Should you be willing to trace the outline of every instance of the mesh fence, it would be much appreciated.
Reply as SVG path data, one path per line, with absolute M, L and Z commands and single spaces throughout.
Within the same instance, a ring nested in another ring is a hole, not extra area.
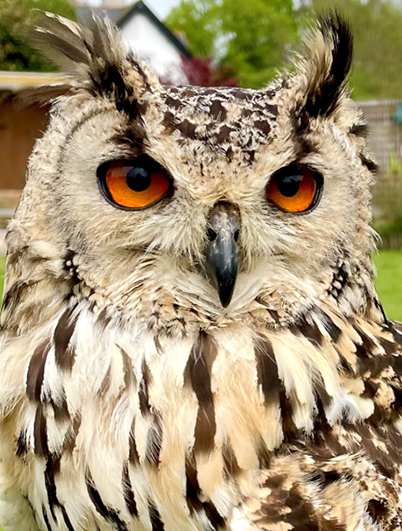
M 379 170 L 373 192 L 373 225 L 382 237 L 382 248 L 395 249 L 402 249 L 402 124 L 402 100 L 365 102 L 358 104 L 363 108 L 369 127 L 368 144 L 379 166 Z

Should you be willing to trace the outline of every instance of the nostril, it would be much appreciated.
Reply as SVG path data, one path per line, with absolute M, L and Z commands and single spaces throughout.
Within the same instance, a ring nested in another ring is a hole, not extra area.
M 239 230 L 236 230 L 234 234 L 234 239 L 236 243 L 239 237 Z
M 210 242 L 212 242 L 216 239 L 217 235 L 217 234 L 212 228 L 208 228 L 207 231 L 207 236 Z

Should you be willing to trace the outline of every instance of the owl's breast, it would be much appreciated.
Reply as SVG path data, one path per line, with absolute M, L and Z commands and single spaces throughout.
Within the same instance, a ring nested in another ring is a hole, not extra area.
M 259 470 L 269 470 L 273 457 L 300 448 L 317 450 L 323 446 L 311 437 L 327 437 L 325 459 L 360 450 L 356 441 L 359 434 L 334 431 L 342 417 L 358 423 L 372 415 L 374 403 L 364 392 L 357 377 L 353 383 L 338 370 L 341 335 L 343 352 L 352 366 L 351 341 L 346 341 L 347 327 L 335 338 L 318 326 L 315 334 L 302 334 L 295 327 L 276 331 L 258 330 L 239 324 L 207 332 L 200 330 L 188 336 L 173 337 L 151 332 L 139 323 L 104 320 L 85 307 L 66 310 L 44 329 L 5 344 L 2 354 L 6 369 L 0 379 L 3 405 L 8 403 L 10 413 L 2 424 L 7 473 L 29 500 L 41 529 L 160 530 L 223 529 L 229 526 L 240 504 L 259 489 Z

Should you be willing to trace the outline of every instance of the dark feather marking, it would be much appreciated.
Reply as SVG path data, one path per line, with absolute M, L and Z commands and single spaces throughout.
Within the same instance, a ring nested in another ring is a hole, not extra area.
M 195 436 L 194 449 L 195 453 L 212 451 L 214 447 L 214 441 L 216 430 L 216 423 L 213 399 L 213 394 L 211 388 L 211 378 L 212 366 L 217 354 L 216 346 L 214 342 L 205 332 L 201 332 L 192 348 L 191 353 L 185 371 L 185 384 L 190 383 L 198 400 L 199 407 L 195 429 Z
M 397 440 L 392 442 L 392 426 L 388 425 L 382 432 L 382 428 L 373 428 L 367 425 L 361 424 L 354 425 L 344 422 L 343 426 L 349 433 L 358 435 L 362 440 L 349 452 L 364 451 L 368 458 L 374 462 L 379 472 L 388 478 L 393 479 L 401 461 L 399 449 L 400 450 L 402 440 L 401 436 L 397 434 Z M 387 453 L 376 446 L 375 441 L 378 438 L 383 441 L 388 439 L 387 448 Z M 391 450 L 393 445 L 397 450 Z M 397 445 L 394 445 L 395 441 Z
M 255 341 L 255 345 L 254 350 L 256 359 L 257 367 L 258 386 L 261 387 L 264 397 L 264 402 L 265 406 L 269 406 L 273 404 L 279 404 L 279 396 L 281 387 L 281 383 L 279 379 L 278 370 L 274 351 L 271 343 L 267 337 L 263 336 L 258 336 Z
M 133 465 L 139 465 L 140 461 L 138 452 L 135 439 L 135 417 L 132 422 L 132 423 L 129 436 L 129 462 Z
M 50 404 L 52 405 L 56 422 L 60 422 L 61 423 L 66 421 L 70 419 L 66 397 L 63 391 L 63 395 L 61 400 L 62 401 L 57 403 L 52 399 L 50 399 Z
M 219 144 L 231 141 L 230 137 L 231 133 L 235 132 L 234 128 L 227 125 L 223 125 L 219 130 L 219 131 L 216 137 L 216 142 Z
M 193 123 L 186 119 L 183 120 L 183 121 L 176 124 L 176 129 L 180 131 L 185 138 L 195 139 L 196 135 L 195 131 L 197 126 L 198 125 Z
M 55 477 L 60 471 L 60 462 L 61 458 L 57 456 L 50 454 L 50 455 L 47 461 L 44 475 L 45 477 L 45 484 L 47 492 L 49 505 L 52 516 L 54 520 L 57 520 L 55 514 L 54 509 L 61 506 L 57 496 L 57 490 L 55 481 Z
M 371 159 L 370 159 L 367 157 L 362 153 L 361 154 L 360 152 L 359 157 L 362 163 L 369 171 L 375 175 L 377 174 L 378 169 L 378 165 Z
M 299 319 L 297 323 L 297 327 L 300 331 L 303 336 L 310 341 L 313 345 L 317 346 L 321 346 L 323 341 L 323 337 L 318 327 L 314 324 L 310 324 L 304 316 Z
M 47 425 L 44 406 L 43 404 L 39 404 L 36 409 L 36 412 L 34 424 L 34 432 L 35 454 L 39 457 L 49 458 L 49 454 L 47 434 Z
M 46 527 L 48 531 L 52 531 L 52 528 L 50 524 L 47 512 L 44 506 L 42 506 L 42 511 L 43 519 L 45 523 Z
M 154 340 L 155 346 L 157 351 L 159 355 L 163 355 L 163 349 L 159 338 L 156 334 L 154 338 Z M 175 309 L 177 315 L 177 306 Z M 174 307 L 176 306 L 178 305 L 174 305 Z
M 148 367 L 144 357 L 142 364 L 142 378 L 139 384 L 139 392 L 138 390 L 139 398 L 139 402 L 141 414 L 144 416 L 150 414 L 149 393 L 149 385 L 151 384 L 152 380 L 151 374 Z
M 226 119 L 227 115 L 227 111 L 219 100 L 214 100 L 210 108 L 210 114 L 214 119 L 223 121 Z
M 364 391 L 361 395 L 362 398 L 367 398 L 371 399 L 374 398 L 377 392 L 380 387 L 380 384 L 375 382 L 371 380 L 366 380 L 364 383 Z
M 31 358 L 28 369 L 27 374 L 26 393 L 30 400 L 40 402 L 41 398 L 41 391 L 43 383 L 44 373 L 47 357 L 50 347 L 48 340 L 46 340 L 36 348 L 32 357 Z
M 389 325 L 390 322 L 389 321 L 386 316 L 384 309 L 382 305 L 378 300 L 379 299 L 374 299 L 374 303 L 377 309 L 379 309 L 382 315 L 383 319 L 385 325 Z
M 352 134 L 358 137 L 361 137 L 366 138 L 368 134 L 368 124 L 364 123 L 360 123 L 358 124 L 354 124 L 349 130 L 349 134 Z
M 318 395 L 324 407 L 328 406 L 331 402 L 332 398 L 328 393 L 326 389 L 325 385 L 321 377 L 319 379 L 318 377 L 314 387 L 314 392 Z
M 171 96 L 168 96 L 165 101 L 166 106 L 175 109 L 179 109 L 183 106 L 183 102 Z
M 2 305 L 2 312 L 4 312 L 9 309 L 10 309 L 23 300 L 25 291 L 26 290 L 36 285 L 39 281 L 32 281 L 17 281 L 13 283 L 4 295 Z
M 202 503 L 199 498 L 200 493 L 200 489 L 197 477 L 197 471 L 195 467 L 195 460 L 193 455 L 191 458 L 186 459 L 185 470 L 186 468 L 186 499 L 189 510 L 191 515 L 198 512 L 202 511 Z M 191 459 L 191 464 L 189 460 L 189 459 Z
M 132 516 L 138 517 L 138 511 L 133 490 L 132 491 L 132 486 L 129 474 L 129 466 L 126 462 L 123 467 L 122 478 L 123 493 L 125 502 L 127 509 Z
M 144 149 L 144 144 L 147 140 L 147 136 L 141 121 L 137 119 L 134 123 L 130 122 L 129 126 L 122 132 L 118 133 L 112 137 L 111 142 L 115 144 L 120 147 L 122 146 L 127 147 L 132 150 L 136 153 L 141 153 Z
M 345 90 L 345 82 L 351 66 L 353 51 L 353 39 L 348 24 L 343 20 L 337 12 L 328 12 L 325 16 L 321 17 L 319 24 L 319 28 L 328 46 L 332 48 L 331 52 L 332 56 L 331 66 L 328 73 L 324 78 L 323 74 L 326 68 L 325 64 L 317 64 L 317 71 L 314 78 L 310 80 L 310 85 L 308 89 L 306 105 L 304 111 L 309 118 L 321 116 L 326 117 L 330 116 L 336 109 L 339 103 L 340 98 Z
M 268 449 L 265 442 L 262 438 L 263 437 L 259 437 L 256 442 L 256 452 L 258 460 L 258 465 L 260 470 L 266 470 L 270 468 L 271 464 L 271 454 Z
M 224 462 L 224 468 L 226 476 L 229 477 L 231 476 L 234 477 L 238 476 L 241 472 L 241 469 L 238 463 L 237 458 L 233 449 L 229 441 L 226 441 L 223 445 L 222 449 L 222 453 Z
M 221 516 L 216 508 L 213 503 L 209 502 L 204 502 L 203 505 L 204 510 L 207 517 L 216 531 L 221 530 L 223 531 L 227 529 L 226 520 Z
M 164 525 L 161 519 L 160 513 L 154 503 L 150 500 L 148 502 L 148 507 L 150 519 L 151 521 L 152 531 L 164 531 Z
M 388 513 L 388 509 L 385 503 L 381 501 L 373 499 L 368 502 L 368 504 L 367 509 L 373 521 L 373 522 L 378 523 L 385 518 Z
M 129 355 L 125 351 L 125 350 L 119 347 L 122 357 L 123 364 L 124 378 L 125 389 L 128 390 L 133 386 L 136 386 L 137 381 L 134 373 L 131 359 Z
M 310 499 L 309 495 L 304 493 L 297 484 L 286 484 L 287 476 L 279 474 L 270 477 L 264 482 L 264 487 L 268 488 L 273 492 L 261 503 L 261 508 L 258 512 L 258 518 L 252 519 L 259 529 L 261 525 L 264 529 L 266 524 L 273 524 L 282 525 L 287 528 L 297 531 L 346 531 L 345 526 L 339 523 L 337 518 L 323 518 L 319 511 L 315 508 Z M 321 480 L 323 475 L 319 471 L 314 479 L 312 476 L 311 480 Z
M 191 515 L 204 511 L 211 524 L 213 529 L 217 531 L 221 529 L 222 531 L 227 529 L 225 520 L 219 513 L 211 501 L 205 501 L 201 502 L 200 497 L 202 497 L 202 493 L 198 482 L 194 456 L 194 455 L 187 457 L 186 464 L 186 500 Z
M 28 452 L 27 439 L 27 435 L 25 430 L 22 430 L 19 435 L 17 441 L 17 445 L 16 456 L 20 458 L 24 458 L 27 454 Z
M 63 313 L 58 322 L 54 332 L 55 357 L 56 363 L 59 368 L 68 372 L 71 372 L 74 362 L 75 357 L 70 345 L 71 338 L 74 332 L 77 321 L 77 315 L 72 318 L 75 308 L 69 308 Z
M 341 330 L 332 320 L 325 312 L 318 308 L 316 308 L 316 312 L 325 328 L 330 336 L 331 340 L 335 343 L 337 343 L 341 334 Z
M 106 96 L 115 103 L 117 110 L 127 113 L 130 118 L 136 118 L 136 104 L 134 96 L 134 89 L 131 85 L 126 83 L 124 77 L 125 73 L 119 64 L 123 62 L 123 57 L 118 57 L 115 53 L 114 38 L 109 36 L 109 30 L 105 22 L 101 19 L 91 20 L 89 29 L 80 27 L 77 34 L 57 19 L 48 16 L 43 18 L 39 28 L 30 40 L 35 40 L 34 44 L 52 60 L 68 70 L 77 70 L 77 65 L 85 65 L 84 76 L 80 72 L 77 76 L 77 80 L 81 81 L 79 88 L 87 91 L 96 96 Z M 142 76 L 146 85 L 149 89 L 147 78 L 131 53 L 126 53 L 125 58 Z M 89 79 L 90 85 L 84 83 Z
M 293 418 L 293 413 L 290 402 L 287 396 L 286 389 L 282 385 L 281 391 L 279 396 L 280 404 L 281 415 L 284 438 L 284 442 L 291 442 L 295 437 L 297 433 L 297 429 L 294 423 Z
M 397 322 L 391 321 L 389 321 L 390 330 L 392 334 L 395 341 L 401 346 L 402 346 L 402 324 Z
M 162 423 L 160 415 L 156 413 L 153 416 L 152 422 L 147 435 L 146 450 L 145 461 L 150 465 L 158 467 L 160 463 L 160 454 L 162 445 L 163 433 Z
M 68 530 L 69 531 L 75 531 L 71 523 L 70 519 L 64 506 L 63 505 L 60 507 L 64 521 Z
M 355 323 L 354 328 L 359 335 L 362 341 L 362 345 L 356 345 L 356 353 L 358 360 L 359 373 L 363 374 L 369 371 L 373 378 L 377 377 L 383 370 L 389 367 L 393 367 L 395 358 L 392 354 L 390 355 L 373 354 L 376 347 L 376 343 L 357 325 Z
M 330 458 L 337 455 L 341 455 L 347 453 L 348 451 L 344 446 L 340 444 L 338 438 L 334 435 L 333 430 L 326 417 L 324 407 L 319 396 L 316 401 L 318 412 L 315 419 L 314 430 L 314 438 L 312 442 L 313 446 L 312 451 L 318 455 L 324 456 L 326 458 Z
M 267 135 L 270 133 L 271 127 L 270 123 L 267 121 L 260 120 L 256 120 L 253 125 L 254 127 L 263 133 L 263 135 Z
M 109 522 L 115 526 L 116 531 L 128 531 L 126 524 L 122 521 L 117 511 L 105 505 L 101 497 L 99 492 L 96 488 L 89 470 L 87 470 L 86 477 L 86 484 L 88 493 L 90 498 L 98 513 L 102 516 Z
M 75 447 L 76 439 L 78 435 L 81 426 L 82 418 L 80 412 L 77 416 L 72 419 L 72 426 L 67 434 L 65 438 L 63 447 L 63 451 L 67 453 L 72 453 Z

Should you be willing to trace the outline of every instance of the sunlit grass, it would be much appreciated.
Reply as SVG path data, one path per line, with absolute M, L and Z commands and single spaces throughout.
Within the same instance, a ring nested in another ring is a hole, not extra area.
M 378 275 L 376 279 L 376 285 L 380 300 L 384 308 L 387 318 L 395 320 L 402 321 L 402 251 L 382 251 L 373 257 L 377 269 Z

